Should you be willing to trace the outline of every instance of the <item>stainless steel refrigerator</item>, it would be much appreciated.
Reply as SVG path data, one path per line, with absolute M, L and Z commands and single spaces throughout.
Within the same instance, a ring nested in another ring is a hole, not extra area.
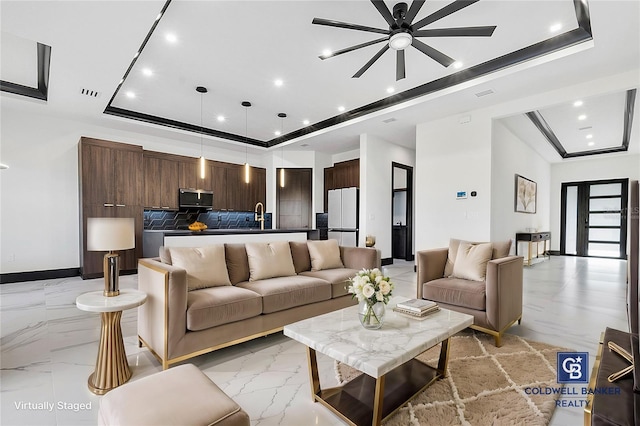
M 336 239 L 341 246 L 356 247 L 358 243 L 359 198 L 358 187 L 347 188 L 331 190 L 328 191 L 328 239 Z

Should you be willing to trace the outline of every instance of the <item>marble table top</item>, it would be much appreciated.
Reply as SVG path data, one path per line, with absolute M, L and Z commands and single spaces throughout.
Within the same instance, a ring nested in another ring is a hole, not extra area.
M 473 316 L 443 309 L 423 320 L 412 319 L 392 311 L 396 304 L 410 299 L 398 296 L 392 298 L 387 306 L 384 325 L 378 330 L 367 330 L 360 323 L 358 317 L 358 306 L 353 306 L 293 323 L 284 327 L 284 335 L 300 342 L 313 349 L 375 378 L 380 377 L 442 341 L 473 324 Z
M 119 295 L 108 297 L 103 295 L 103 291 L 95 291 L 86 293 L 81 295 L 76 298 L 76 304 L 77 308 L 84 311 L 97 312 L 115 312 L 133 308 L 141 305 L 146 302 L 147 296 L 145 292 L 133 289 L 121 289 Z

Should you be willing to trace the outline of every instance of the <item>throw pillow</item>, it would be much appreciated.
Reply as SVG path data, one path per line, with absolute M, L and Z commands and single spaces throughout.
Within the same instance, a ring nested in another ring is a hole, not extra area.
M 512 241 L 510 239 L 505 241 L 499 242 L 492 242 L 493 246 L 492 259 L 499 259 L 508 256 L 510 251 Z
M 285 241 L 265 243 L 246 243 L 245 246 L 247 254 L 250 273 L 249 281 L 253 281 L 277 277 L 297 275 L 293 263 L 289 242 Z
M 170 257 L 173 265 L 185 269 L 187 274 L 187 286 L 189 291 L 205 288 L 219 286 L 231 285 L 226 267 L 224 245 L 220 244 L 198 248 L 176 247 L 169 247 Z
M 493 245 L 490 243 L 472 244 L 467 242 L 460 242 L 453 269 L 452 277 L 476 281 L 484 281 L 486 276 L 487 263 L 491 260 Z
M 447 261 L 446 261 L 444 273 L 444 277 L 449 277 L 453 274 L 453 269 L 457 254 L 459 245 L 462 242 L 466 242 L 461 240 L 451 238 L 449 245 Z
M 294 265 L 295 271 L 298 275 L 301 272 L 311 270 L 311 263 L 309 251 L 308 246 L 306 241 L 289 241 L 293 261 Z
M 340 249 L 337 240 L 329 239 L 330 240 L 318 241 L 307 241 L 311 262 L 311 271 L 318 271 L 327 269 L 344 268 L 340 255 Z

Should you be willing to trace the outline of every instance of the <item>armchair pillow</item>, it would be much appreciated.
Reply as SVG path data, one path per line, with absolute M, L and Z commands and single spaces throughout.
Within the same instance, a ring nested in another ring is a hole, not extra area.
M 224 245 L 220 244 L 198 248 L 176 247 L 170 247 L 169 252 L 170 258 L 173 265 L 185 269 L 187 274 L 187 286 L 189 291 L 210 287 L 231 285 L 228 274 L 225 259 L 225 250 Z
M 458 250 L 460 243 L 468 243 L 467 241 L 451 238 L 449 245 L 448 254 L 443 277 L 449 277 L 453 274 L 453 270 Z M 511 245 L 511 239 L 500 242 L 493 242 L 493 251 L 492 249 L 491 259 L 497 259 L 509 256 Z M 479 244 L 481 243 L 469 242 L 471 244 Z
M 457 278 L 478 281 L 484 281 L 486 276 L 487 263 L 491 259 L 493 248 L 492 243 L 473 244 L 466 242 L 460 242 L 453 269 L 452 278 Z
M 340 255 L 340 249 L 337 240 L 329 239 L 330 240 L 318 241 L 307 241 L 311 263 L 311 271 L 318 271 L 327 269 L 344 268 Z
M 285 241 L 280 242 L 262 243 L 246 243 L 245 245 L 248 261 L 250 274 L 249 281 L 254 281 L 277 277 L 296 275 L 291 253 L 289 242 Z

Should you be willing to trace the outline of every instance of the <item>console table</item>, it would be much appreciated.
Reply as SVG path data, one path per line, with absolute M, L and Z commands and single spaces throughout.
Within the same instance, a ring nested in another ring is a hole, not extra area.
M 547 256 L 549 253 L 549 249 L 546 242 L 550 241 L 550 232 L 535 232 L 533 233 L 516 233 L 515 244 L 515 254 L 518 255 L 518 242 L 523 241 L 528 243 L 528 250 L 527 257 L 525 265 L 529 266 L 531 265 L 532 255 L 531 256 L 533 242 L 535 243 L 536 251 L 536 259 L 539 255 L 538 256 L 539 251 L 538 246 L 540 242 L 544 242 L 544 249 L 543 256 Z

